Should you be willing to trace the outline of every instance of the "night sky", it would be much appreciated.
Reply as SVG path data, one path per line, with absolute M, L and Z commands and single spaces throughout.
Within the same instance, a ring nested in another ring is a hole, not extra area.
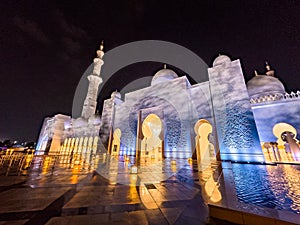
M 261 74 L 265 71 L 263 63 L 267 60 L 276 71 L 276 75 L 284 84 L 287 91 L 295 91 L 300 89 L 300 76 L 299 71 L 300 53 L 299 49 L 300 39 L 300 1 L 157 1 L 86 1 L 82 2 L 72 1 L 5 1 L 1 0 L 0 5 L 1 10 L 0 17 L 0 72 L 1 78 L 0 85 L 0 141 L 6 139 L 25 141 L 36 141 L 44 117 L 60 113 L 71 115 L 73 96 L 77 85 L 84 71 L 91 64 L 101 40 L 105 40 L 105 51 L 109 50 L 126 43 L 139 40 L 161 40 L 173 42 L 188 48 L 196 53 L 211 67 L 214 58 L 220 53 L 225 53 L 233 59 L 241 59 L 246 81 L 253 77 L 253 70 L 257 69 Z M 151 76 L 162 67 L 161 63 L 145 63 L 131 65 L 117 72 L 101 91 L 100 96 L 100 102 L 109 96 L 114 89 L 120 89 L 130 81 L 143 76 Z M 184 72 L 174 69 L 180 75 Z

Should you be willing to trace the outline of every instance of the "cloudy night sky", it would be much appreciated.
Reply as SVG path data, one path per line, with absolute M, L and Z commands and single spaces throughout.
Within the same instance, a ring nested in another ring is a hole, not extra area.
M 101 40 L 105 40 L 105 52 L 118 46 L 129 42 L 141 40 L 163 40 L 179 44 L 198 54 L 210 67 L 214 58 L 220 53 L 225 53 L 233 59 L 241 59 L 246 81 L 253 77 L 253 70 L 257 69 L 260 74 L 265 73 L 264 64 L 266 59 L 276 71 L 276 75 L 284 84 L 288 92 L 300 90 L 300 76 L 299 72 L 300 53 L 299 49 L 300 39 L 300 1 L 154 1 L 49 1 L 25 1 L 4 0 L 0 2 L 1 11 L 0 18 L 0 72 L 1 78 L 0 85 L 0 141 L 6 139 L 25 141 L 36 141 L 44 117 L 60 113 L 71 115 L 73 96 L 79 80 L 87 67 L 91 64 Z M 112 91 L 124 87 L 127 83 L 143 76 L 152 76 L 161 67 L 161 63 L 149 63 L 145 62 L 129 66 L 117 72 L 101 91 L 100 102 L 109 96 Z M 183 75 L 180 70 L 174 69 L 179 75 Z

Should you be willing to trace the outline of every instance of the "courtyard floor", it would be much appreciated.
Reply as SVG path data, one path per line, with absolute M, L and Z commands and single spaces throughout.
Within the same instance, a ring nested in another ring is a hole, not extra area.
M 234 164 L 214 161 L 198 166 L 195 160 L 171 160 L 140 162 L 139 166 L 135 167 L 134 157 L 114 157 L 104 154 L 95 157 L 85 164 L 78 160 L 63 156 L 36 156 L 29 167 L 26 160 L 22 166 L 14 156 L 12 161 L 7 157 L 0 168 L 0 225 L 5 224 L 19 225 L 24 224 L 36 225 L 45 224 L 49 225 L 106 224 L 185 224 L 213 224 L 227 225 L 234 224 L 262 224 L 283 225 L 300 224 L 300 217 L 296 213 L 258 206 L 254 204 L 243 202 L 237 199 L 236 181 L 233 176 L 233 167 L 235 172 L 245 172 L 248 180 L 251 172 L 253 177 L 257 177 L 256 172 L 252 172 L 253 168 L 266 167 L 252 164 Z M 267 167 L 269 175 L 275 176 L 271 179 L 274 190 L 277 186 L 277 177 L 283 185 L 282 176 L 291 187 L 287 189 L 295 202 L 295 206 L 299 205 L 297 196 L 299 192 L 298 183 L 299 166 L 278 166 L 274 165 Z M 246 195 L 253 186 L 258 188 L 256 180 L 251 187 L 250 182 L 242 179 L 240 185 L 245 186 Z M 245 176 L 241 174 L 239 178 Z
M 197 168 L 191 164 L 178 162 L 176 170 L 173 165 L 165 166 L 166 170 L 162 171 L 157 170 L 157 166 L 148 167 L 137 174 L 132 174 L 125 171 L 127 167 L 125 166 L 123 172 L 118 173 L 118 179 L 114 178 L 116 174 L 113 168 L 118 168 L 111 165 L 109 178 L 103 172 L 103 167 L 96 170 L 80 170 L 68 167 L 58 167 L 32 171 L 24 176 L 14 174 L 10 176 L 0 176 L 0 224 L 45 224 L 49 225 L 68 224 L 72 225 L 81 224 L 168 224 L 233 224 L 228 222 L 208 218 L 208 208 L 202 195 L 199 174 Z M 213 171 L 218 167 L 218 163 L 210 165 Z M 203 173 L 204 180 L 213 174 Z M 152 174 L 153 176 L 146 179 L 137 178 L 146 176 Z M 120 161 L 119 165 L 127 165 Z

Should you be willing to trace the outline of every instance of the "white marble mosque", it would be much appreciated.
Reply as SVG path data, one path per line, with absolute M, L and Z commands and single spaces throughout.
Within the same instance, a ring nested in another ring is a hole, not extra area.
M 246 85 L 239 59 L 232 61 L 227 55 L 220 55 L 214 61 L 212 67 L 208 69 L 208 81 L 192 85 L 186 76 L 179 77 L 175 72 L 165 67 L 154 75 L 150 86 L 142 89 L 125 94 L 124 100 L 121 99 L 121 94 L 116 91 L 111 94 L 111 98 L 104 101 L 101 115 L 95 114 L 96 108 L 98 87 L 102 84 L 101 71 L 104 53 L 102 44 L 97 52 L 92 74 L 88 76 L 89 84 L 88 90 L 80 118 L 73 118 L 69 116 L 58 114 L 52 117 L 45 118 L 40 134 L 37 146 L 37 154 L 59 154 L 71 157 L 75 155 L 83 157 L 87 155 L 108 154 L 118 156 L 134 156 L 139 161 L 161 161 L 165 158 L 175 159 L 196 158 L 200 164 L 217 159 L 244 162 L 291 162 L 300 161 L 299 139 L 300 127 L 300 92 L 288 94 L 270 66 L 266 63 L 266 74 L 256 74 Z

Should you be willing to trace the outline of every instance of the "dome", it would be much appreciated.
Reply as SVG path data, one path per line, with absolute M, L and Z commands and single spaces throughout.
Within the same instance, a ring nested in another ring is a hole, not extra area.
M 87 122 L 84 118 L 80 117 L 76 119 L 72 119 L 72 123 L 74 128 L 78 128 L 86 126 Z
M 95 114 L 93 115 L 88 119 L 88 123 L 91 124 L 96 125 L 100 125 L 101 121 L 101 119 L 99 115 Z
M 219 56 L 215 59 L 213 63 L 213 67 L 218 66 L 223 64 L 227 64 L 227 63 L 231 62 L 231 60 L 228 56 L 224 55 L 221 55 Z
M 164 68 L 164 69 L 159 70 L 154 76 L 152 79 L 151 84 L 152 85 L 168 81 L 172 80 L 179 77 L 178 76 L 173 70 L 172 70 Z
M 285 89 L 283 85 L 279 80 L 278 78 L 270 76 L 264 75 L 257 75 L 247 82 L 247 87 L 250 98 L 256 98 L 265 96 L 270 95 L 280 95 L 280 96 L 285 94 Z
M 121 95 L 117 90 L 115 91 L 111 94 L 111 98 L 117 98 L 121 99 Z

